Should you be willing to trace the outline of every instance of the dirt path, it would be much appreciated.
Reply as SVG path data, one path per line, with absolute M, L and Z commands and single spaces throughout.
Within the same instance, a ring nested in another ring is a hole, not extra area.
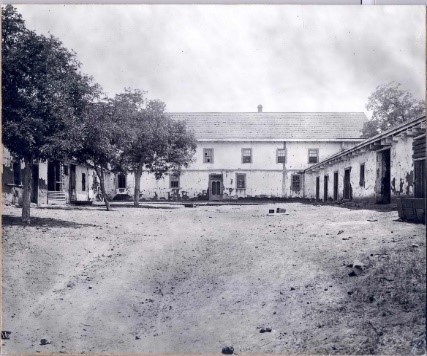
M 3 340 L 3 353 L 36 352 L 220 352 L 223 346 L 233 346 L 236 352 L 309 352 L 336 353 L 353 351 L 366 339 L 366 333 L 339 311 L 339 307 L 349 302 L 348 287 L 355 279 L 348 276 L 348 263 L 374 255 L 385 248 L 420 246 L 417 251 L 425 251 L 425 226 L 396 222 L 397 213 L 346 209 L 328 206 L 320 207 L 296 203 L 258 206 L 229 206 L 168 209 L 150 209 L 116 208 L 112 213 L 97 209 L 61 210 L 33 209 L 34 226 L 24 227 L 16 225 L 19 209 L 6 207 L 3 234 L 3 329 L 12 331 L 10 340 Z M 285 206 L 289 215 L 267 216 L 268 207 Z M 41 338 L 47 339 L 51 344 L 40 346 Z M 271 328 L 271 332 L 259 333 L 262 327 Z M 425 267 L 425 252 L 421 252 L 421 262 Z

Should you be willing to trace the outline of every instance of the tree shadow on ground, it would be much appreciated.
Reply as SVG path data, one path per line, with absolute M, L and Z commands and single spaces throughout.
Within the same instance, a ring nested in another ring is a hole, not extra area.
M 32 217 L 29 225 L 23 224 L 21 216 L 2 215 L 2 226 L 19 226 L 42 227 L 53 227 L 70 228 L 93 227 L 98 226 L 93 224 L 85 224 L 68 221 L 57 219 L 50 218 Z

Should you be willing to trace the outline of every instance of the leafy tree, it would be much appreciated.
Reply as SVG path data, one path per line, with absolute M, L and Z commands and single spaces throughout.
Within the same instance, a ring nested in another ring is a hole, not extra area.
M 119 158 L 121 128 L 119 124 L 115 119 L 113 115 L 113 107 L 112 100 L 104 99 L 90 104 L 83 113 L 78 123 L 71 125 L 76 128 L 68 139 L 72 144 L 68 154 L 72 156 L 80 163 L 86 164 L 94 168 L 100 183 L 100 187 L 107 211 L 111 209 L 106 189 L 105 182 L 106 174 L 116 169 Z
M 362 131 L 364 137 L 371 137 L 388 129 L 393 126 L 403 123 L 409 120 L 423 115 L 425 111 L 425 103 L 421 100 L 415 99 L 411 93 L 401 89 L 401 84 L 393 82 L 378 86 L 376 89 L 370 96 L 366 108 L 372 112 L 372 119 L 364 124 Z
M 187 131 L 184 123 L 171 120 L 165 113 L 165 104 L 158 100 L 152 100 L 145 103 L 144 93 L 138 90 L 131 90 L 127 89 L 124 94 L 117 95 L 115 99 L 116 108 L 115 115 L 122 127 L 126 127 L 127 131 L 124 135 L 122 150 L 120 156 L 120 163 L 122 170 L 132 172 L 135 178 L 134 206 L 138 206 L 139 202 L 141 179 L 144 168 L 155 175 L 156 179 L 161 179 L 169 170 L 178 170 L 189 165 L 196 148 L 196 142 L 193 134 Z
M 63 47 L 61 42 L 52 36 L 46 37 L 35 33 L 26 29 L 24 21 L 20 15 L 13 6 L 8 5 L 2 9 L 2 117 L 3 123 L 2 138 L 5 145 L 16 158 L 24 160 L 23 198 L 22 217 L 24 223 L 30 224 L 30 199 L 32 164 L 41 159 L 60 158 L 65 149 L 64 145 L 67 134 L 65 128 L 82 113 L 97 91 L 90 78 L 79 73 L 80 64 L 73 53 Z

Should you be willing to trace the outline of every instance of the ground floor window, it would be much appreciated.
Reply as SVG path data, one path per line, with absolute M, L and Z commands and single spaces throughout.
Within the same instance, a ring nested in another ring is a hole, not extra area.
M 246 189 L 246 174 L 242 174 L 238 173 L 236 175 L 236 188 L 239 189 Z
M 293 174 L 291 177 L 291 190 L 294 191 L 300 191 L 301 189 L 301 176 L 298 174 Z
M 362 187 L 366 186 L 365 185 L 365 164 L 361 164 L 360 167 L 360 176 L 359 185 Z
M 178 173 L 174 173 L 170 175 L 170 188 L 179 188 L 180 184 L 180 177 Z

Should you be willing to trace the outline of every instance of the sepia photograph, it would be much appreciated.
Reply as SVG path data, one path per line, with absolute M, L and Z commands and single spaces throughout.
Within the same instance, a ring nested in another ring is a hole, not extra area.
M 426 114 L 426 6 L 336 6 L 257 4 L 196 5 L 192 4 L 66 4 L 3 4 L 2 9 L 1 65 L 2 201 L 1 353 L 9 355 L 42 354 L 185 354 L 426 355 Z

